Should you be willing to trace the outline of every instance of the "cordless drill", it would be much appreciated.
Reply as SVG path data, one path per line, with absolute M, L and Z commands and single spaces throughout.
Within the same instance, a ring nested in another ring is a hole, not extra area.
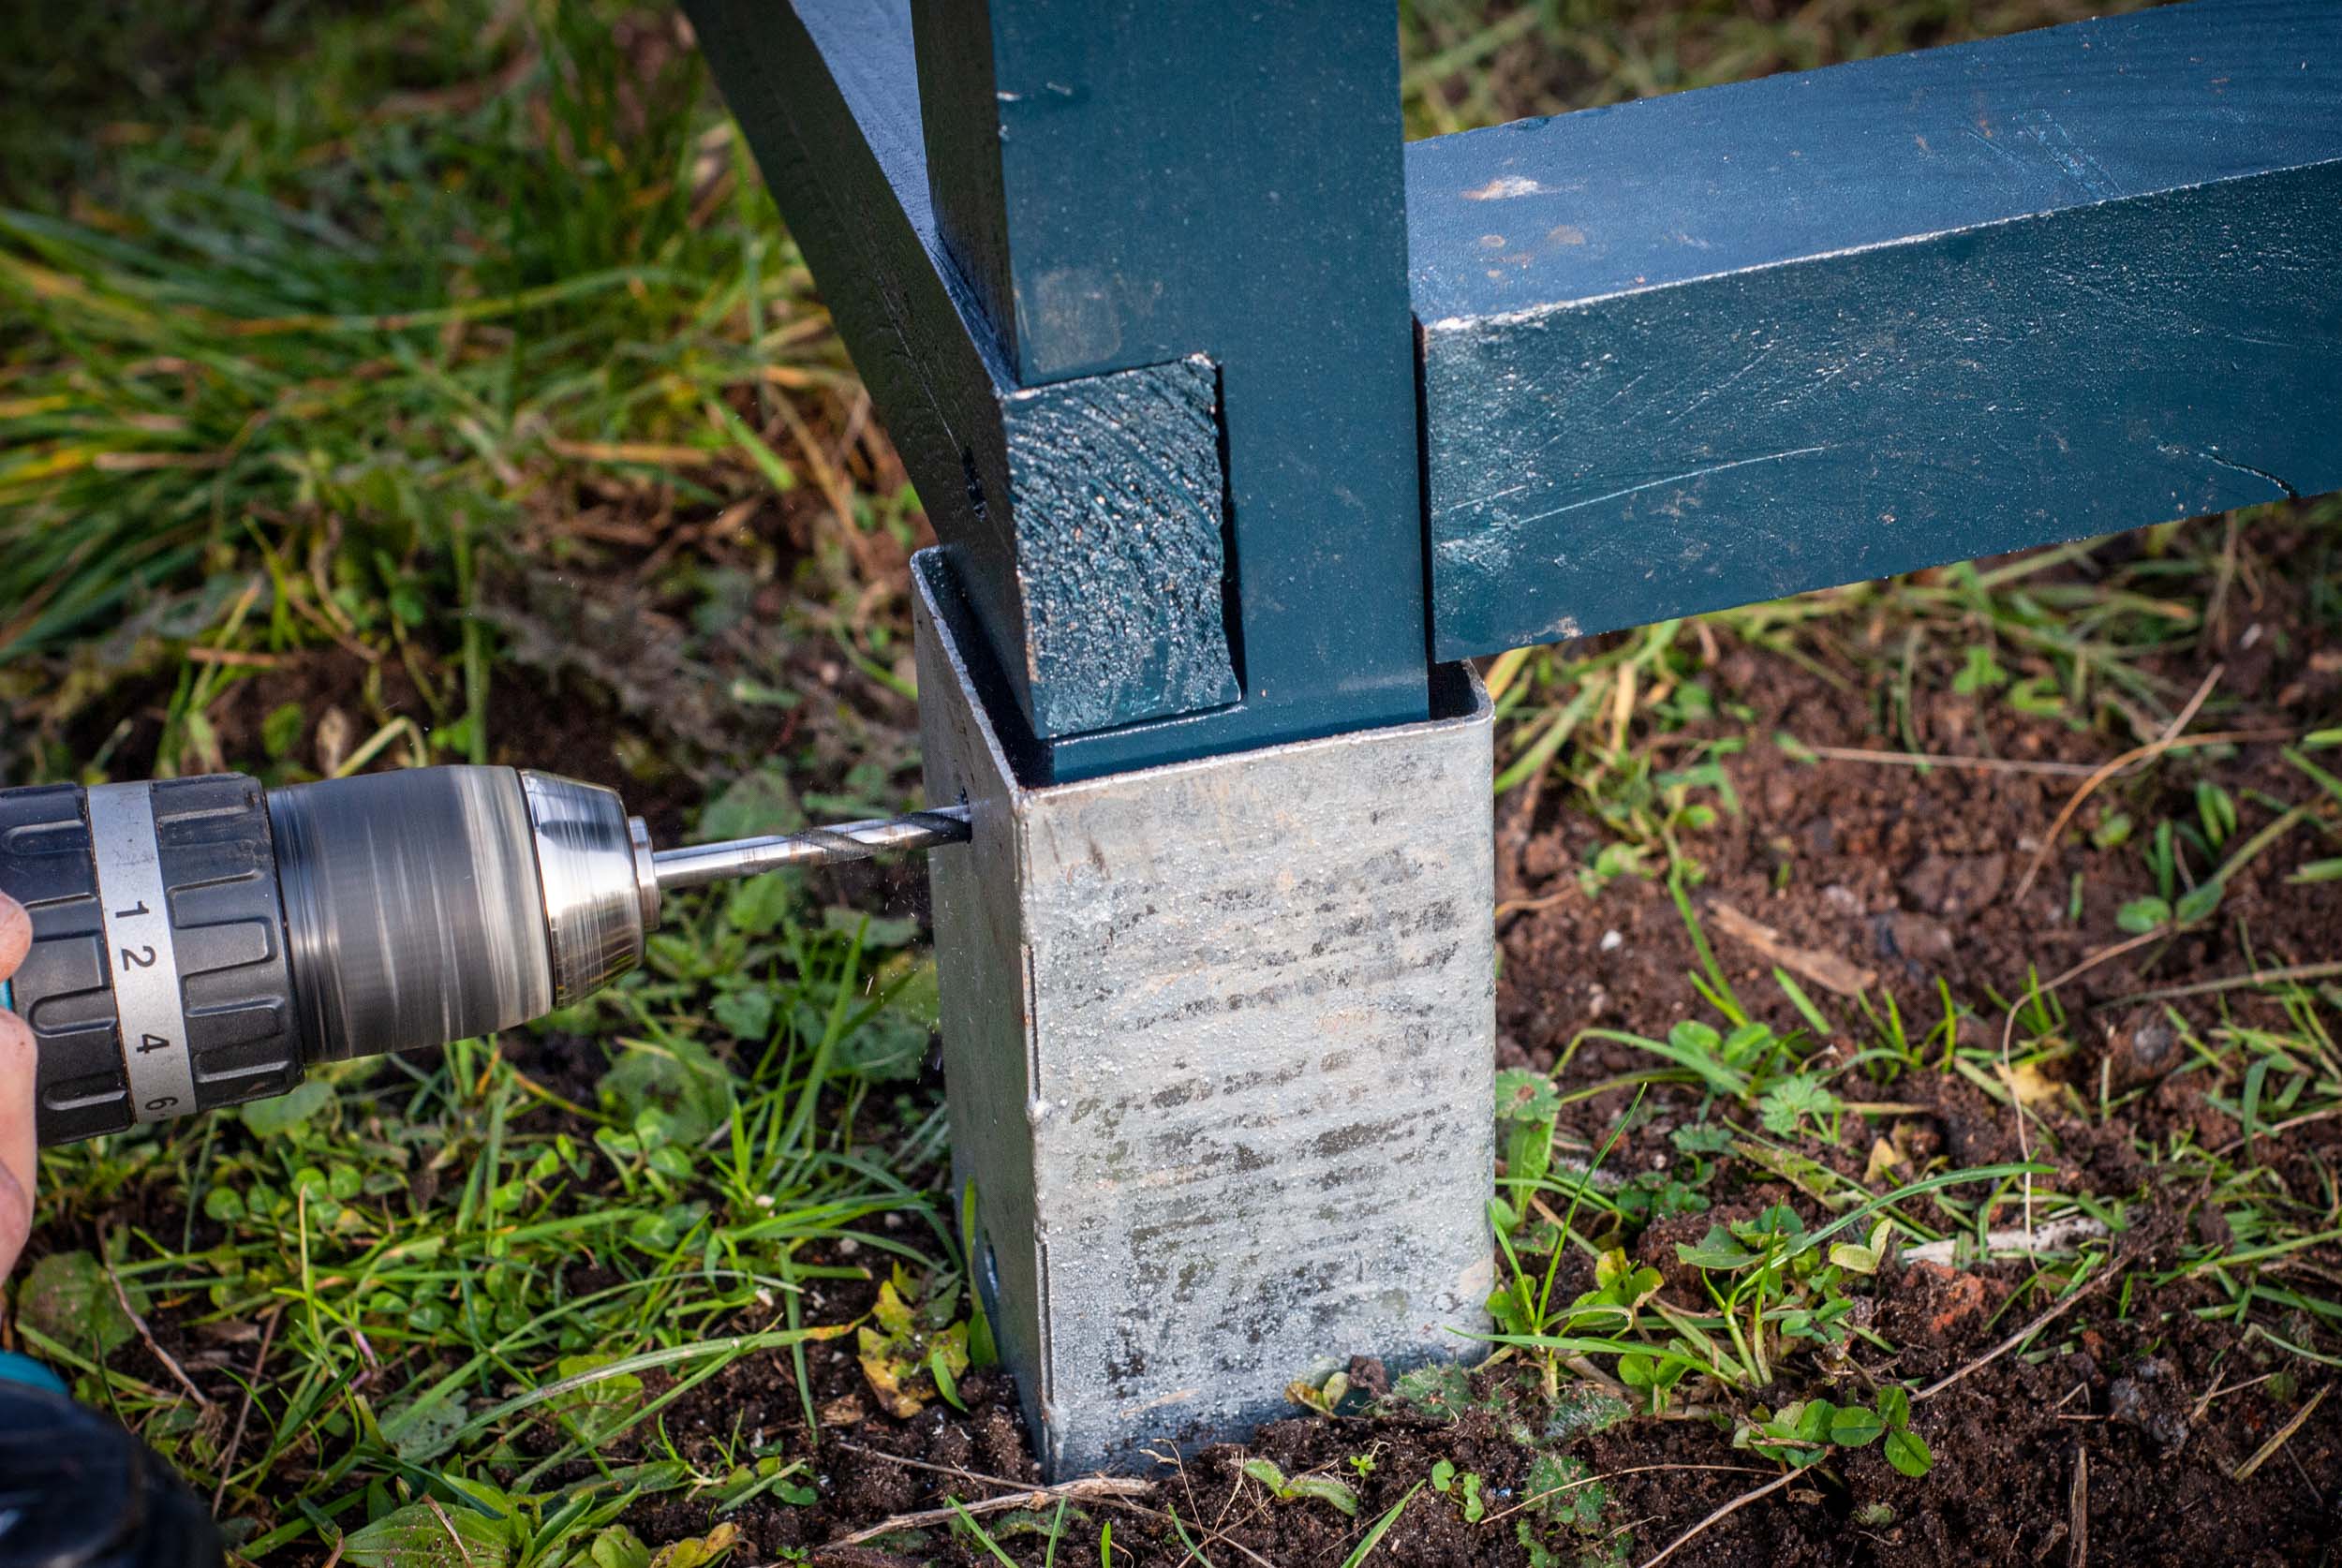
M 0 890 L 28 910 L 35 932 L 30 952 L 0 1002 L 23 1017 L 38 1047 L 37 1127 L 41 1144 L 67 1142 L 290 1090 L 310 1063 L 433 1046 L 520 1025 L 594 992 L 639 963 L 666 891 L 798 865 L 823 864 L 968 837 L 962 807 L 777 836 L 654 851 L 647 830 L 611 790 L 526 769 L 444 765 L 268 789 L 239 774 L 95 786 L 56 785 L 0 791 Z
M 37 1045 L 37 1136 L 52 1145 L 289 1091 L 314 1062 L 433 1046 L 519 1025 L 593 992 L 638 964 L 666 892 L 795 865 L 823 864 L 968 838 L 965 807 L 661 852 L 612 791 L 540 772 L 447 765 L 268 789 L 244 776 L 0 791 L 0 890 L 26 909 L 34 929 L 30 951 L 0 999 L 26 1021 Z M 0 1352 L 0 1567 L 22 1561 L 53 1568 L 213 1568 L 222 1558 L 208 1515 L 143 1443 L 73 1400 L 46 1368 Z

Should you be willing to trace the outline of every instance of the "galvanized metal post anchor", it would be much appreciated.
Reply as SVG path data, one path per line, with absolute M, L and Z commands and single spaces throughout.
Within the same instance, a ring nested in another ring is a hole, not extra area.
M 1485 1208 L 1492 1173 L 1493 962 L 1490 706 L 1468 665 L 1437 671 L 1431 719 L 1054 786 L 1022 784 L 970 661 L 980 646 L 960 622 L 943 558 L 928 552 L 913 567 L 926 798 L 968 806 L 974 836 L 930 857 L 955 1176 L 976 1188 L 978 1280 L 1050 1475 L 1143 1465 L 1149 1449 L 1230 1438 L 1287 1412 L 1287 1383 L 1367 1354 L 1396 1368 L 1475 1350 L 1492 1275 Z

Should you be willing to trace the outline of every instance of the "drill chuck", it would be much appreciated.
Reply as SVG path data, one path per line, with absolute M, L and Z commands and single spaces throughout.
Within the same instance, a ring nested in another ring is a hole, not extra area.
M 499 767 L 450 766 L 371 775 L 269 791 L 267 800 L 300 1038 L 307 1059 L 334 1059 L 435 1045 L 518 1025 L 598 989 L 637 963 L 659 908 L 647 838 L 611 791 L 551 776 Z

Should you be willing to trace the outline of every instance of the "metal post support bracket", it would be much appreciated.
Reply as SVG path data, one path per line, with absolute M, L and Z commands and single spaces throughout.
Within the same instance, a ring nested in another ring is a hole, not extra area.
M 1052 1476 L 1144 1464 L 1149 1446 L 1196 1444 L 1241 1433 L 1284 1412 L 1289 1381 L 1370 1354 L 1395 1368 L 1476 1351 L 1493 1271 L 1485 1205 L 1492 1177 L 1493 883 L 1490 704 L 1468 666 L 1437 671 L 1431 719 L 1043 788 L 1021 783 L 988 714 L 946 563 L 929 551 L 912 568 L 927 799 L 969 807 L 973 838 L 930 860 L 956 1182 L 976 1188 L 978 1280 Z

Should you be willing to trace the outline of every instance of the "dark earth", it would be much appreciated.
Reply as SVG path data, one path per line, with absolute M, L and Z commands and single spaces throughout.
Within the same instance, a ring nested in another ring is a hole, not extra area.
M 2137 846 L 2091 847 L 2107 813 L 2187 820 L 2205 779 L 2238 802 L 2238 840 L 2270 824 L 2306 787 L 2276 739 L 2183 748 L 2095 788 L 2023 887 L 2060 809 L 2131 737 L 2043 723 L 1951 690 L 1920 691 L 1905 732 L 1884 717 L 1875 650 L 1806 638 L 1798 657 L 1739 642 L 1717 621 L 1699 628 L 1714 714 L 1655 740 L 1663 750 L 1739 735 L 1750 744 L 1723 760 L 1739 808 L 1682 840 L 1703 872 L 1688 895 L 1727 976 L 1753 1013 L 1786 1032 L 1802 1021 L 1770 977 L 1780 954 L 1867 974 L 1918 1039 L 1959 1003 L 1958 1045 L 1989 1047 L 2034 972 L 2063 1012 L 2026 1147 L 2009 1108 L 1958 1074 L 1849 1062 L 1879 1028 L 1818 982 L 1804 985 L 1843 1029 L 1816 1059 L 1842 1098 L 1905 1108 L 1846 1117 L 1836 1146 L 1807 1136 L 1802 1151 L 1859 1179 L 1881 1139 L 1920 1169 L 2040 1158 L 2059 1167 L 2048 1186 L 2127 1205 L 2106 1280 L 2029 1342 L 1915 1404 L 1912 1424 L 1936 1458 L 1923 1479 L 1899 1474 L 1874 1446 L 1832 1457 L 1713 1521 L 1666 1560 L 1679 1564 L 2329 1561 L 2342 1529 L 2342 1404 L 2319 1403 L 2263 1464 L 2236 1473 L 2327 1385 L 2330 1365 L 2284 1354 L 2235 1323 L 2196 1315 L 2229 1301 L 2210 1275 L 2176 1279 L 2183 1250 L 2228 1239 L 2201 1158 L 2183 1180 L 2151 1157 L 2180 1140 L 2227 1156 L 2332 1218 L 2338 1119 L 2246 1130 L 2212 1099 L 2235 1103 L 2237 1070 L 2196 1061 L 2186 1033 L 2287 1023 L 2268 994 L 2226 983 L 2255 969 L 2335 965 L 2342 881 L 2289 884 L 2314 828 L 2236 874 L 2215 919 L 2183 935 L 2134 942 L 2115 912 L 2154 887 Z M 1445 1407 L 1373 1398 L 1391 1379 L 1361 1359 L 1338 1417 L 1296 1411 L 1246 1447 L 1209 1447 L 1159 1472 L 1145 1493 L 1069 1497 L 1053 1563 L 1095 1564 L 1105 1527 L 1118 1561 L 1345 1565 L 1389 1512 L 1369 1563 L 1645 1563 L 1708 1517 L 1787 1472 L 1729 1444 L 1729 1417 L 1634 1418 L 1557 1442 L 1553 1409 L 1521 1365 L 1490 1363 Z M 1560 1068 L 1562 1147 L 1591 1152 L 1617 1132 L 1608 1169 L 1640 1173 L 1674 1160 L 1668 1133 L 1702 1117 L 1697 1089 L 1602 1087 L 1656 1058 L 1579 1032 L 1599 1027 L 1658 1037 L 1702 1007 L 1688 979 L 1701 959 L 1666 886 L 1625 875 L 1591 895 L 1579 874 L 1608 837 L 1551 774 L 1499 799 L 1499 1067 Z M 922 1514 L 1040 1484 L 1012 1384 L 997 1372 L 962 1379 L 963 1414 L 934 1402 L 908 1421 L 882 1413 L 846 1338 L 809 1348 L 818 1438 L 808 1436 L 787 1354 L 747 1358 L 669 1406 L 661 1425 L 680 1456 L 711 1464 L 738 1433 L 812 1460 L 796 1502 L 761 1497 L 731 1515 L 738 1564 L 810 1561 L 859 1568 L 999 1561 L 970 1531 Z M 675 833 L 704 787 L 690 758 L 721 752 L 724 722 L 550 657 L 497 675 L 498 754 L 582 760 Z M 2069 1277 L 2011 1262 L 1890 1265 L 1861 1290 L 1860 1308 L 1891 1354 L 1862 1344 L 1826 1375 L 1802 1357 L 1762 1397 L 1773 1403 L 1896 1381 L 1918 1390 L 1973 1364 L 2054 1304 Z M 2201 644 L 2142 665 L 2168 690 L 2193 692 L 2217 669 L 2216 714 L 2189 730 L 2293 737 L 2342 722 L 2342 651 L 2321 642 L 2310 575 L 2262 574 L 2234 593 Z M 355 661 L 330 656 L 254 680 L 223 708 L 223 744 L 248 751 L 260 718 L 282 702 L 421 714 L 387 669 L 362 693 Z M 1712 1208 L 1607 1235 L 1667 1276 L 1666 1300 L 1699 1301 L 1672 1245 L 1778 1201 L 1820 1213 L 1795 1189 L 1731 1161 L 1704 1193 Z M 596 1043 L 534 1035 L 507 1044 L 555 1092 L 589 1103 L 607 1059 Z M 916 866 L 857 866 L 819 891 L 825 901 L 923 916 Z M 1540 1446 L 1600 1486 L 1574 1522 L 1528 1528 Z M 616 720 L 640 723 L 684 762 L 648 778 L 628 776 L 589 743 Z M 704 1501 L 644 1501 L 624 1520 L 652 1545 L 704 1534 L 721 1521 Z M 841 757 L 882 735 L 907 751 L 912 705 L 859 688 Z M 1041 1563 L 1058 1499 L 983 1516 L 1015 1561 Z M 1266 1457 L 1286 1476 L 1337 1476 L 1356 1488 L 1356 1516 L 1307 1498 L 1279 1501 L 1244 1466 Z M 2313 1296 L 2342 1277 L 2332 1241 L 2295 1251 L 2269 1274 Z M 869 1309 L 874 1282 L 825 1286 L 811 1321 L 849 1324 Z M 2272 1321 L 2316 1356 L 2342 1353 L 2329 1329 L 2299 1312 Z M 1442 1461 L 1477 1479 L 1480 1516 L 1468 1523 L 1460 1487 L 1416 1489 Z M 2125 540 L 2052 575 L 2081 582 L 2144 546 Z M 837 686 L 837 673 L 784 651 L 792 682 Z M 519 586 L 515 624 L 571 613 Z M 1592 1284 L 1582 1257 L 1563 1264 L 1560 1299 Z M 1812 760 L 1762 738 L 1786 731 L 1806 748 L 1865 753 Z M 633 1433 L 600 1456 L 608 1465 L 648 1457 Z M 1914 768 L 1908 749 L 1994 764 Z M 764 663 L 768 650 L 719 647 L 697 658 Z M 2248 539 L 2247 559 L 2282 559 L 2285 539 Z M 707 679 L 706 667 L 668 659 L 673 685 Z M 159 1376 L 135 1345 L 122 1363 Z
M 1871 971 L 1918 1037 L 1942 1017 L 1944 994 L 1971 1009 L 1958 1043 L 1989 1044 L 2032 969 L 2065 1012 L 2058 1056 L 2029 1152 L 2060 1167 L 2051 1186 L 2129 1202 L 2108 1280 L 2038 1337 L 1916 1405 L 1913 1423 L 1937 1459 L 1924 1479 L 1902 1476 L 1873 1447 L 1841 1454 L 1720 1519 L 1668 1560 L 1683 1564 L 2328 1561 L 2342 1521 L 2342 1410 L 2320 1406 L 2246 1480 L 2232 1477 L 2325 1383 L 2326 1370 L 2194 1311 L 2227 1300 L 2208 1278 L 2172 1280 L 2183 1245 L 2227 1239 L 2208 1180 L 2176 1181 L 2148 1155 L 2182 1138 L 2216 1151 L 2239 1143 L 2232 1081 L 2190 1067 L 2179 1027 L 2282 1025 L 2276 1002 L 2241 986 L 2139 999 L 2277 966 L 2331 964 L 2342 884 L 2288 885 L 2302 854 L 2263 854 L 2231 880 L 2218 919 L 2187 935 L 2130 945 L 2115 911 L 2154 887 L 2136 848 L 2092 849 L 2086 831 L 2115 808 L 2146 821 L 2192 812 L 2199 780 L 2216 780 L 2240 803 L 2239 837 L 2265 826 L 2304 784 L 2274 741 L 2186 750 L 2096 790 L 2021 896 L 2023 871 L 2083 778 L 2031 763 L 2101 764 L 2116 753 L 2104 733 L 2055 729 L 1949 692 L 1921 699 L 1908 741 L 1920 750 L 2020 765 L 1920 769 L 1893 760 L 1802 760 L 1755 743 L 1725 763 L 1742 809 L 1685 841 L 1706 873 L 1690 895 L 1727 975 L 1754 1013 L 1786 1032 L 1801 1021 L 1769 979 L 1772 961 L 1719 926 L 1727 905 L 1791 948 Z M 1416 1491 L 1367 1561 L 1392 1563 L 1644 1562 L 1707 1516 L 1785 1473 L 1728 1446 L 1729 1421 L 1637 1418 L 1569 1444 L 1608 1497 L 1588 1531 L 1543 1531 L 1536 1559 L 1519 1532 L 1543 1397 L 1515 1365 L 1476 1371 L 1459 1418 L 1386 1401 L 1335 1418 L 1297 1412 L 1245 1447 L 1211 1447 L 1161 1472 L 1145 1497 L 1073 1499 L 1055 1562 L 1096 1563 L 1101 1525 L 1111 1525 L 1117 1561 L 1336 1564 L 1443 1459 L 1481 1478 L 1485 1516 L 1468 1525 L 1456 1492 Z M 1577 880 L 1604 831 L 1534 785 L 1500 800 L 1500 1065 L 1552 1067 L 1565 1095 L 1653 1063 L 1623 1044 L 1569 1042 L 1590 1025 L 1659 1035 L 1698 1004 L 1685 978 L 1700 959 L 1665 887 L 1628 876 L 1590 897 Z M 964 1381 L 965 1415 L 934 1404 L 908 1422 L 879 1414 L 852 1354 L 841 1344 L 814 1348 L 814 1402 L 825 1416 L 808 1504 L 754 1501 L 734 1515 L 749 1558 L 867 1565 L 997 1561 L 973 1536 L 930 1521 L 854 1544 L 828 1545 L 896 1518 L 1039 1483 L 1011 1384 L 996 1374 Z M 2342 652 L 2323 645 L 2300 584 L 2274 580 L 2231 607 L 2207 649 L 2148 661 L 2149 673 L 2186 692 L 2219 666 L 2220 731 L 2301 734 L 2342 717 Z M 1890 1266 L 1867 1296 L 1870 1323 L 1894 1354 L 1860 1346 L 1838 1380 L 1925 1385 L 1970 1365 L 2055 1302 L 2062 1279 L 2029 1291 L 2030 1264 Z M 2022 1158 L 2009 1108 L 1949 1072 L 1875 1077 L 1873 1062 L 1833 1082 L 1844 1098 L 1916 1107 L 1846 1121 L 1839 1146 L 1801 1145 L 1845 1175 L 1861 1176 L 1874 1137 L 1953 1168 Z M 1676 740 L 1789 731 L 1808 747 L 1881 748 L 1875 683 L 1732 642 L 1721 630 L 1710 672 L 1719 712 L 1744 703 L 1755 717 L 1692 726 Z M 802 1424 L 785 1359 L 738 1365 L 673 1407 L 666 1428 L 680 1442 L 761 1429 L 770 1442 Z M 1682 1302 L 1697 1298 L 1670 1244 L 1797 1191 L 1733 1164 L 1709 1192 L 1713 1210 L 1620 1234 Z M 2313 1119 L 2255 1137 L 2251 1157 L 2297 1199 L 2330 1194 L 2338 1121 Z M 1668 1085 L 1645 1093 L 1608 1161 L 1628 1173 L 1669 1160 L 1667 1132 L 1699 1117 L 1697 1092 Z M 1318 1501 L 1277 1501 L 1242 1466 L 1265 1457 L 1287 1475 L 1337 1474 L 1357 1489 L 1356 1519 Z M 1598 1147 L 1634 1101 L 1619 1087 L 1571 1102 L 1561 1121 L 1566 1146 Z M 1040 1561 L 1055 1503 L 988 1516 L 988 1528 L 1021 1561 Z M 703 1505 L 647 1505 L 629 1521 L 650 1541 L 703 1532 L 714 1522 Z M 2317 1294 L 2342 1259 L 2326 1244 L 2294 1253 L 2283 1273 Z M 1779 1403 L 1831 1386 L 1795 1368 L 1769 1396 Z M 820 1315 L 845 1319 L 867 1304 L 868 1286 L 832 1295 Z M 2333 1336 L 2295 1320 L 2286 1337 L 2331 1354 Z M 1353 1381 L 1369 1392 L 1389 1385 L 1380 1367 L 1360 1362 Z M 1562 1297 L 1592 1283 L 1576 1258 L 1563 1268 Z M 1808 984 L 1842 1025 L 1853 1005 Z M 595 1063 L 566 1065 L 588 1087 Z

